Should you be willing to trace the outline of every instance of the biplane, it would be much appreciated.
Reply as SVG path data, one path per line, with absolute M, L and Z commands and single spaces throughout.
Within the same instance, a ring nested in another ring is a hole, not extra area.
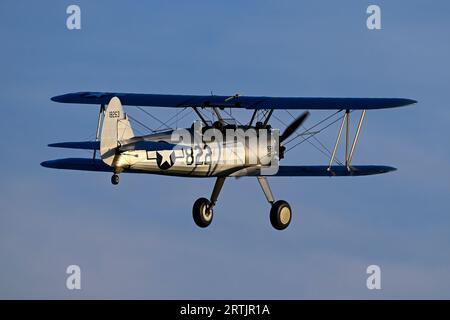
M 256 177 L 270 206 L 270 222 L 275 229 L 283 230 L 291 223 L 292 211 L 288 202 L 274 199 L 267 177 L 305 176 L 312 177 L 323 177 L 364 176 L 386 173 L 397 169 L 383 165 L 353 165 L 352 160 L 367 110 L 395 108 L 415 104 L 415 100 L 399 98 L 331 98 L 242 96 L 238 94 L 229 96 L 207 95 L 177 95 L 100 92 L 79 92 L 55 96 L 50 100 L 61 103 L 99 105 L 97 128 L 95 139 L 89 141 L 52 143 L 50 147 L 88 150 L 94 154 L 88 158 L 67 158 L 42 162 L 41 165 L 48 168 L 106 172 L 112 173 L 111 182 L 116 186 L 119 182 L 119 173 L 141 173 L 188 177 L 204 177 L 215 178 L 215 183 L 210 197 L 196 199 L 192 211 L 194 222 L 201 228 L 209 226 L 213 218 L 213 211 L 226 178 L 250 176 Z M 286 146 L 293 140 L 299 137 L 306 142 L 317 133 L 313 129 L 330 117 L 307 129 L 302 133 L 297 132 L 312 110 L 329 110 L 335 118 L 333 123 L 340 123 L 333 150 L 328 149 L 329 159 L 328 165 L 280 165 L 288 150 Z M 198 118 L 191 126 L 182 130 L 168 129 L 143 135 L 135 135 L 128 114 L 124 112 L 123 106 L 136 106 L 143 109 L 157 107 L 186 109 L 192 111 Z M 275 112 L 280 110 L 305 110 L 281 132 L 271 127 L 270 121 Z M 226 117 L 224 111 L 229 109 L 249 110 L 249 120 L 244 123 Z M 350 138 L 350 114 L 355 111 L 361 112 L 354 136 Z M 336 153 L 343 134 L 345 138 L 345 161 L 336 161 Z M 215 117 L 209 120 L 205 115 L 206 110 Z

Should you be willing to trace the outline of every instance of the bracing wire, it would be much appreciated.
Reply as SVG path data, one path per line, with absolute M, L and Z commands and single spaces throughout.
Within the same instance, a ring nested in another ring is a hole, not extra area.
M 174 127 L 172 126 L 182 120 L 188 116 L 192 114 L 193 111 L 191 110 L 192 111 L 182 114 L 184 115 L 178 118 L 178 115 L 182 113 L 180 111 L 177 115 L 177 118 L 172 121 L 173 122 L 167 123 L 172 127 Z M 185 110 L 189 110 L 186 108 L 184 108 L 183 111 Z M 165 122 L 171 121 L 169 120 Z M 172 118 L 174 118 L 173 116 Z
M 313 126 L 307 129 L 304 133 L 307 133 L 321 124 L 327 121 L 339 113 L 342 110 L 339 110 L 334 113 L 320 121 Z M 285 145 L 286 145 L 297 139 L 300 136 L 295 136 L 286 142 Z M 316 132 L 319 133 L 320 131 Z
M 129 118 L 144 128 L 148 130 L 153 133 L 156 131 L 152 129 L 148 126 L 144 124 L 130 115 L 128 115 Z
M 313 136 L 316 134 L 317 134 L 326 129 L 340 120 L 342 120 L 342 118 L 346 115 L 343 115 L 337 118 L 337 119 L 333 121 L 329 124 L 319 130 L 310 136 L 309 136 L 301 141 L 297 143 L 293 146 L 286 150 L 285 153 L 286 153 L 299 145 L 307 141 Z M 309 131 L 311 129 L 310 127 Z
M 162 121 L 148 112 L 143 108 L 139 106 L 137 106 L 137 108 L 146 114 L 153 119 L 157 121 L 162 125 L 167 127 L 168 129 L 172 129 L 171 128 L 167 126 L 167 124 Z
M 327 146 L 314 135 L 312 137 L 323 149 L 328 154 L 326 155 L 332 157 L 332 153 Z M 295 119 L 294 115 L 288 110 L 284 110 L 294 119 Z M 338 164 L 342 165 L 342 162 L 336 157 L 335 156 L 335 160 Z M 302 126 L 305 130 L 304 134 L 305 133 L 311 130 L 307 129 L 303 124 Z M 301 136 L 302 134 L 298 135 L 296 136 Z M 333 114 L 333 115 L 334 116 L 336 113 Z M 324 152 L 321 153 L 325 154 Z M 308 141 L 309 143 L 309 140 Z
M 238 119 L 234 118 L 232 114 L 225 109 L 223 111 L 229 116 L 233 119 L 240 125 L 242 125 L 242 124 Z M 231 111 L 231 108 L 230 109 Z
M 178 116 L 182 114 L 187 108 L 188 107 L 184 107 L 184 108 L 180 110 L 174 115 L 164 122 L 164 124 L 167 128 L 168 127 L 172 128 L 172 124 L 177 122 L 185 117 L 185 116 L 178 118 Z M 155 129 L 155 131 L 157 131 L 161 129 L 162 125 L 162 123 L 160 126 Z M 174 118 L 175 120 L 176 121 L 172 121 Z M 170 122 L 171 120 L 172 122 Z
M 312 142 L 307 139 L 306 141 L 310 144 L 317 150 L 321 153 L 328 158 L 329 156 L 330 158 L 330 154 L 327 154 L 327 153 Z M 287 126 L 287 124 L 278 117 L 272 114 L 273 117 L 285 126 Z M 297 136 L 301 136 L 305 134 L 306 133 L 299 134 L 297 133 L 296 132 Z M 340 164 L 342 163 L 340 161 L 336 159 L 336 161 L 339 165 Z M 309 139 L 311 137 L 315 134 L 313 133 L 312 132 L 310 137 L 309 135 Z M 285 154 L 288 150 L 292 150 L 290 149 L 289 149 L 285 151 Z

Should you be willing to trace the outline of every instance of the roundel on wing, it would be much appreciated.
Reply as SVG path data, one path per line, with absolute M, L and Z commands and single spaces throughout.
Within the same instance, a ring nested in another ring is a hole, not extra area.
M 174 150 L 165 150 L 163 151 L 157 151 L 156 154 L 157 158 L 156 159 L 158 167 L 162 170 L 166 170 L 170 168 L 174 165 L 176 159 Z

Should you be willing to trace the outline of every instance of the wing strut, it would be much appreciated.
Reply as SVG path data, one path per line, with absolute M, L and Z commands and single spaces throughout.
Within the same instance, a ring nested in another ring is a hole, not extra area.
M 272 108 L 267 114 L 264 121 L 263 125 L 266 126 L 267 126 L 268 122 L 269 122 L 270 118 L 272 115 L 274 111 Z
M 255 109 L 250 120 L 248 124 L 248 126 L 252 126 L 254 120 L 256 115 L 257 115 L 258 109 Z
M 98 120 L 96 134 L 95 140 L 96 142 L 99 140 L 100 132 L 101 125 L 105 110 L 105 105 L 101 103 L 98 118 Z M 93 159 L 97 158 L 96 157 L 96 153 L 97 149 L 94 149 L 93 155 Z
M 208 125 L 208 124 L 204 117 L 202 115 L 197 108 L 198 107 L 192 107 L 192 108 L 202 121 L 207 127 Z
M 223 125 L 225 125 L 226 124 L 222 116 L 221 115 L 218 107 L 214 107 L 212 108 L 217 117 L 219 122 Z
M 254 112 L 253 112 L 250 120 L 247 126 L 252 126 L 253 122 L 258 115 L 258 112 L 260 112 L 260 116 L 262 117 L 261 122 L 263 127 L 266 127 L 274 111 L 274 109 L 254 109 Z
M 332 164 L 335 158 L 336 154 L 341 138 L 344 125 L 346 125 L 345 150 L 345 165 L 348 171 L 350 171 L 350 167 L 351 163 L 355 150 L 359 137 L 363 122 L 365 118 L 366 110 L 363 110 L 360 117 L 355 135 L 350 149 L 349 151 L 350 133 L 350 112 L 347 108 L 344 113 L 333 150 L 329 163 L 327 170 L 332 172 Z
M 355 135 L 348 159 L 348 163 L 350 166 L 351 160 L 352 160 L 356 145 L 357 144 L 361 128 L 365 117 L 366 111 L 367 110 L 363 110 L 358 124 L 357 131 Z

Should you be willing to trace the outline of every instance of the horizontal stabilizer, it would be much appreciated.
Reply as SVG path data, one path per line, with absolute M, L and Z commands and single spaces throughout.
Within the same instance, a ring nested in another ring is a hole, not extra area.
M 138 150 L 153 151 L 168 150 L 172 150 L 176 145 L 165 142 L 147 141 L 136 141 L 138 142 L 134 142 L 122 145 L 119 149 L 120 152 Z
M 65 142 L 49 144 L 48 146 L 50 147 L 61 148 L 75 149 L 92 150 L 99 150 L 100 148 L 100 142 L 98 141 L 85 141 L 81 142 Z
M 113 172 L 114 169 L 106 164 L 102 160 L 96 159 L 74 158 L 67 158 L 65 159 L 61 159 L 45 161 L 41 163 L 41 166 L 48 168 L 59 169 L 77 170 L 90 171 Z
M 146 141 L 137 141 L 120 146 L 119 150 L 120 152 L 138 150 L 154 151 L 165 150 L 172 150 L 176 145 L 164 142 Z M 100 150 L 100 141 L 85 141 L 83 142 L 65 142 L 49 144 L 48 147 L 61 148 L 75 149 L 90 150 Z

